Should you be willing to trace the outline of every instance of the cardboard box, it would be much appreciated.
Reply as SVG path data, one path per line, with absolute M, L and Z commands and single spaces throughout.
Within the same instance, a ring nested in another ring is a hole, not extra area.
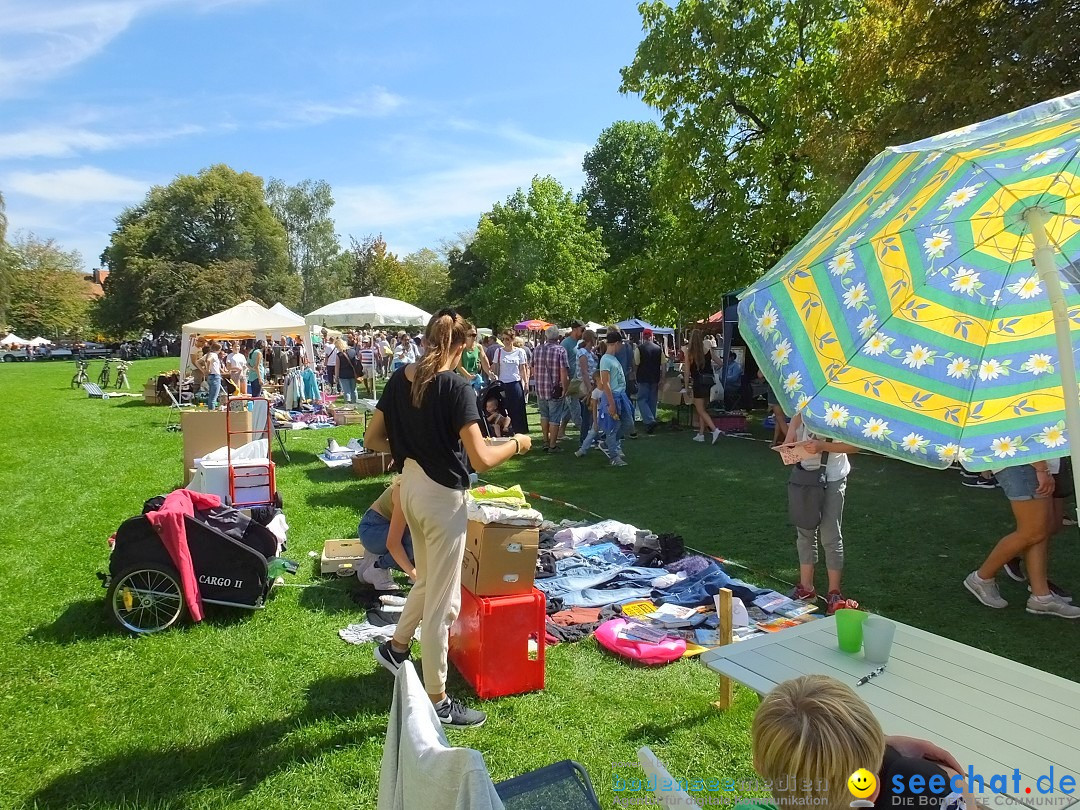
M 234 449 L 261 438 L 267 438 L 265 431 L 260 434 L 251 433 L 253 425 L 251 411 L 245 410 L 231 413 L 228 426 L 234 431 L 246 431 L 228 437 L 226 429 L 226 413 L 222 411 L 208 411 L 204 409 L 193 409 L 181 411 L 181 426 L 183 434 L 183 470 L 194 468 L 194 459 L 199 458 L 229 444 Z
M 153 378 L 144 383 L 143 396 L 145 404 L 155 405 L 159 404 L 159 401 L 157 387 L 157 378 Z
M 468 521 L 466 545 L 462 566 L 462 586 L 477 596 L 499 596 L 529 593 L 533 585 L 538 552 L 539 534 L 538 529 Z
M 362 412 L 351 410 L 346 410 L 336 409 L 333 414 L 335 425 L 361 424 L 364 423 L 364 416 Z
M 332 574 L 347 575 L 355 571 L 364 556 L 365 552 L 360 539 L 339 539 L 326 541 L 322 552 L 320 570 L 323 575 Z
M 680 392 L 683 387 L 683 380 L 681 376 L 676 377 L 669 377 L 664 380 L 660 392 L 659 401 L 663 404 L 670 406 L 678 406 L 684 404 L 684 400 L 683 396 Z

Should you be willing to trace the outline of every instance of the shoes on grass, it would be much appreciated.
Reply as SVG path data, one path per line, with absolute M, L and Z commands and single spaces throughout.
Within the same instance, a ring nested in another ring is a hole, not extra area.
M 611 466 L 618 467 L 622 467 L 627 466 L 627 462 L 624 457 L 618 456 L 611 461 Z
M 1038 615 L 1049 615 L 1069 619 L 1075 619 L 1080 618 L 1080 607 L 1068 603 L 1051 594 L 1045 597 L 1031 596 L 1027 599 L 1026 612 Z
M 979 476 L 962 479 L 962 485 L 969 488 L 990 489 L 996 489 L 998 485 L 995 478 L 986 478 Z
M 1061 601 L 1068 603 L 1073 603 L 1073 596 L 1058 586 L 1053 582 L 1048 580 L 1047 584 L 1051 595 Z M 1028 588 L 1029 592 L 1031 591 L 1030 585 Z
M 997 584 L 995 580 L 983 580 L 978 576 L 977 571 L 972 571 L 963 582 L 964 587 L 985 606 L 997 609 L 1007 608 L 1008 602 L 1000 594 Z
M 445 726 L 457 728 L 475 728 L 483 725 L 486 720 L 486 716 L 483 712 L 467 707 L 458 700 L 448 696 L 435 706 L 436 713 L 441 723 Z
M 817 600 L 817 594 L 815 589 L 806 589 L 799 583 L 790 594 L 790 598 L 796 600 L 810 602 Z
M 1027 578 L 1023 570 L 1021 557 L 1015 557 L 1005 564 L 1004 569 L 1005 573 L 1013 580 L 1017 582 L 1024 582 Z
M 389 640 L 379 645 L 375 648 L 374 655 L 375 661 L 392 673 L 396 674 L 404 662 L 409 660 L 410 654 L 408 650 L 400 653 L 393 650 L 391 643 Z
M 844 597 L 840 591 L 834 590 L 829 592 L 827 599 L 827 615 L 830 616 L 840 609 L 858 609 L 859 605 L 857 601 Z
M 712 444 L 715 444 L 722 432 L 719 428 L 715 428 L 712 432 Z
M 698 433 L 693 437 L 693 441 L 703 443 L 705 440 L 704 434 Z
M 395 582 L 387 569 L 377 567 L 376 562 L 377 558 L 373 555 L 365 555 L 361 560 L 356 570 L 356 575 L 359 580 L 373 586 L 376 591 L 395 591 L 400 590 L 400 586 Z

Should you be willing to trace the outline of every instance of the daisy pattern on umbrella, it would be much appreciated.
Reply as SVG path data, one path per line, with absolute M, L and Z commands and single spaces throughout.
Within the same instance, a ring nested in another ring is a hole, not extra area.
M 946 210 L 951 211 L 961 207 L 973 200 L 984 184 L 980 183 L 963 187 L 954 191 L 948 195 L 938 210 Z
M 925 239 L 923 244 L 928 259 L 935 258 L 941 258 L 944 254 L 945 250 L 951 245 L 951 235 L 946 231 L 938 231 Z
M 905 451 L 913 454 L 920 453 L 925 453 L 930 441 L 920 434 L 912 432 L 901 439 L 901 446 Z
M 855 263 L 853 251 L 848 250 L 834 257 L 828 262 L 829 271 L 832 275 L 839 276 L 843 276 L 855 268 Z
M 776 309 L 770 304 L 768 304 L 762 314 L 757 320 L 756 328 L 758 333 L 763 336 L 770 334 L 777 327 L 779 320 Z
M 858 330 L 861 336 L 864 338 L 868 337 L 876 328 L 878 324 L 877 317 L 872 314 L 864 317 L 860 322 L 858 326 Z
M 877 220 L 885 216 L 899 201 L 899 197 L 895 195 L 891 195 L 872 213 L 871 218 Z
M 840 249 L 850 251 L 850 249 L 860 242 L 865 237 L 865 231 L 859 231 L 845 239 L 840 245 Z
M 1041 353 L 1039 354 L 1032 354 L 1021 366 L 1021 371 L 1028 372 L 1035 376 L 1047 373 L 1052 373 L 1054 370 L 1050 355 Z
M 1015 456 L 1021 445 L 1020 437 L 1003 436 L 995 439 L 991 442 L 991 449 L 994 455 L 998 458 L 1010 458 Z
M 935 352 L 919 344 L 915 344 L 906 352 L 902 364 L 914 369 L 922 369 L 926 364 L 933 365 L 933 359 Z
M 784 391 L 789 394 L 792 394 L 802 389 L 802 377 L 800 372 L 794 372 L 787 375 L 783 384 Z
M 971 373 L 972 362 L 968 359 L 960 356 L 957 356 L 951 360 L 947 367 L 947 373 L 948 377 L 956 379 L 968 378 Z
M 824 418 L 827 425 L 831 427 L 845 427 L 850 417 L 848 409 L 842 406 L 825 403 L 825 413 Z
M 935 449 L 940 460 L 952 463 L 957 460 L 960 449 L 955 443 L 949 443 L 942 445 L 937 445 Z
M 844 293 L 843 298 L 846 308 L 857 308 L 867 303 L 870 298 L 864 283 L 860 282 Z
M 1030 275 L 1032 276 L 1022 277 L 1016 282 L 1009 285 L 1007 289 L 1011 292 L 1018 295 L 1021 299 L 1028 300 L 1035 297 L 1043 290 L 1039 279 L 1037 275 Z
M 863 348 L 864 353 L 870 356 L 878 356 L 889 349 L 894 339 L 886 336 L 880 332 L 876 332 L 867 342 Z
M 1045 427 L 1041 432 L 1035 436 L 1036 440 L 1048 448 L 1058 448 L 1066 443 L 1064 422 L 1059 422 L 1058 424 Z
M 888 422 L 878 418 L 868 418 L 862 430 L 862 435 L 867 438 L 879 441 L 884 441 L 887 436 L 892 433 L 888 428 Z
M 809 404 L 812 398 L 809 395 L 803 394 L 799 397 L 795 408 L 796 412 L 801 412 L 805 410 Z
M 1032 168 L 1038 166 L 1044 166 L 1065 154 L 1065 150 L 1059 147 L 1056 147 L 1038 152 L 1029 156 L 1022 167 L 1022 171 L 1028 171 Z
M 950 286 L 950 290 L 973 296 L 975 292 L 983 286 L 979 281 L 980 274 L 972 269 L 959 267 L 954 271 Z
M 788 364 L 792 349 L 791 343 L 786 338 L 777 343 L 772 352 L 771 356 L 773 364 L 779 369 Z
M 1001 376 L 1009 376 L 1008 365 L 1010 361 L 1003 362 L 993 358 L 991 358 L 980 362 L 978 376 L 980 381 L 990 381 L 998 379 Z

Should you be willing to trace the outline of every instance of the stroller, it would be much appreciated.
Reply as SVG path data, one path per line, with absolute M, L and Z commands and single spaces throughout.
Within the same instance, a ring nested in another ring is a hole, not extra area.
M 278 542 L 274 534 L 262 524 L 229 506 L 222 505 L 208 510 L 196 510 L 194 516 L 185 518 L 187 542 L 203 603 L 254 609 L 261 608 L 274 579 L 269 574 L 271 560 L 277 556 Z M 142 636 L 169 629 L 179 621 L 185 608 L 180 576 L 166 547 L 145 515 L 160 508 L 165 499 L 159 496 L 146 502 L 141 515 L 126 520 L 117 531 L 109 562 L 108 574 L 98 574 L 107 590 L 107 601 L 112 617 L 125 630 Z
M 497 437 L 496 428 L 489 417 L 496 416 L 495 421 L 504 426 L 501 435 L 512 435 L 509 412 L 505 405 L 503 383 L 497 380 L 486 382 L 478 391 L 478 407 L 482 421 L 482 431 L 486 437 L 493 438 Z M 496 405 L 492 412 L 488 412 L 487 405 L 488 401 L 493 401 Z

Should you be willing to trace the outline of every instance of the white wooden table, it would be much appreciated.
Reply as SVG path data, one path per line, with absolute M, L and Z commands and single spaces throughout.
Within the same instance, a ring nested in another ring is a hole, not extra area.
M 764 695 L 780 682 L 806 674 L 826 674 L 850 684 L 871 707 L 888 735 L 905 735 L 930 740 L 949 750 L 966 770 L 968 766 L 988 780 L 994 774 L 1008 775 L 1006 796 L 1029 807 L 1080 808 L 1080 684 L 900 623 L 885 672 L 858 688 L 855 682 L 876 667 L 861 657 L 838 650 L 834 616 L 705 652 L 700 658 L 708 667 Z M 1053 765 L 1054 793 L 1042 795 L 1035 780 L 1049 773 Z M 1058 792 L 1061 776 L 1073 776 L 1076 787 L 1072 796 Z M 1074 628 L 1063 624 L 1062 644 L 1077 645 Z M 983 794 L 989 807 L 1008 803 L 1004 796 L 992 796 L 989 789 Z M 1020 771 L 1019 792 L 1013 784 L 1014 768 Z

